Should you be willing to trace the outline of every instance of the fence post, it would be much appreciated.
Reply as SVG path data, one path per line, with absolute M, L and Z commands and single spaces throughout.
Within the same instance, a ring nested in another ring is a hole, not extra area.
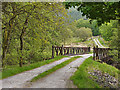
M 56 54 L 58 57 L 58 50 L 60 49 L 56 48 Z
M 74 53 L 74 47 L 73 49 L 73 55 Z
M 95 45 L 93 48 L 93 60 L 95 60 Z
M 67 48 L 67 54 L 69 54 L 69 48 Z
M 76 49 L 76 54 L 78 54 L 78 46 Z
M 90 47 L 88 47 L 88 52 L 90 52 Z
M 77 54 L 79 54 L 79 48 L 77 48 Z
M 52 46 L 52 58 L 54 58 L 54 46 Z
M 61 50 L 61 55 L 63 55 L 63 48 L 64 50 L 63 44 Z
M 98 44 L 96 47 L 96 59 L 98 59 Z

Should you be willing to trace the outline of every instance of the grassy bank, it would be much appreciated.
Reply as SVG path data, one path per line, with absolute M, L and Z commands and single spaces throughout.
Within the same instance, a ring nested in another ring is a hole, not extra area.
M 105 47 L 108 47 L 107 42 L 108 41 L 103 40 L 102 42 L 101 38 L 98 38 L 99 42 Z M 104 41 L 104 42 L 103 43 L 103 41 Z
M 88 47 L 93 47 L 94 43 L 94 41 L 90 38 L 85 41 L 83 41 L 78 38 L 72 37 L 74 38 L 67 40 L 69 41 L 64 44 L 66 45 L 70 45 L 74 46 L 85 47 L 83 46 Z M 71 44 L 71 42 L 72 42 L 72 43 Z
M 75 85 L 77 85 L 78 88 L 100 88 L 103 86 L 99 86 L 97 82 L 93 81 L 90 77 L 90 74 L 87 72 L 91 71 L 98 70 L 102 72 L 103 73 L 107 73 L 116 78 L 118 78 L 118 76 L 120 73 L 120 71 L 114 67 L 106 64 L 104 63 L 102 64 L 98 62 L 92 60 L 92 57 L 90 57 L 83 62 L 83 63 L 74 74 L 70 79 L 72 80 Z
M 82 57 L 80 56 L 76 56 L 74 57 L 73 57 L 70 59 L 60 64 L 59 64 L 52 68 L 40 74 L 32 79 L 31 82 L 35 81 L 43 77 L 44 77 L 49 74 L 65 66 L 78 58 Z
M 14 66 L 12 66 L 6 69 L 1 72 L 0 71 L 0 75 L 2 72 L 2 77 L 0 77 L 0 79 L 3 78 L 1 79 L 6 78 L 8 78 L 6 77 L 12 76 L 25 71 L 31 70 L 38 67 L 42 66 L 46 64 L 48 64 L 61 59 L 64 57 L 68 57 L 66 56 L 58 56 L 52 59 L 39 62 L 38 62 L 28 65 L 22 67 L 16 66 L 12 67 Z

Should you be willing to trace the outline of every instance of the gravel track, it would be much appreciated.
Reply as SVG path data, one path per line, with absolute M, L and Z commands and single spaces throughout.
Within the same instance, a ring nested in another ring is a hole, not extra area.
M 99 44 L 101 48 L 105 48 L 104 47 L 99 41 L 98 38 L 96 39 Z
M 57 71 L 54 72 L 49 75 L 45 76 L 45 77 L 38 80 L 34 82 L 29 82 L 24 85 L 19 87 L 19 88 L 23 87 L 21 88 L 78 88 L 74 85 L 73 84 L 71 80 L 69 80 L 69 79 L 77 69 L 77 67 L 78 67 L 82 64 L 85 59 L 93 55 L 91 54 L 86 54 L 82 55 L 78 55 L 80 56 L 84 56 L 82 57 L 77 59 L 69 64 L 62 68 L 57 70 Z
M 69 57 L 66 57 L 60 60 L 53 62 L 49 64 L 44 65 L 40 67 L 36 68 L 32 70 L 26 71 L 21 73 L 7 78 L 2 80 L 0 80 L 1 83 L 2 81 L 2 88 L 15 88 L 19 87 L 23 85 L 27 82 L 29 81 L 34 77 L 41 73 L 46 71 L 59 64 L 71 58 L 73 56 Z
M 93 39 L 93 41 L 94 41 L 97 46 L 98 44 L 98 47 L 100 47 L 96 40 L 97 39 Z
M 99 42 L 98 37 L 97 39 L 93 39 L 93 41 L 94 41 L 96 45 L 98 45 L 99 48 L 104 48 L 104 46 Z

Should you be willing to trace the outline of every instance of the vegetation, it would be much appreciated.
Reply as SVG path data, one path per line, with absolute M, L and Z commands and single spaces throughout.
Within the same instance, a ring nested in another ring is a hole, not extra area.
M 93 60 L 92 57 L 90 57 L 86 59 L 83 63 L 74 74 L 71 78 L 71 79 L 75 85 L 77 85 L 78 88 L 102 88 L 102 86 L 98 85 L 98 83 L 94 81 L 90 78 L 90 74 L 87 72 L 91 71 L 98 70 L 102 72 L 103 73 L 107 73 L 112 76 L 116 78 L 117 80 L 119 76 L 117 75 L 120 75 L 120 71 L 114 67 L 106 64 L 107 63 L 104 63 L 102 64 Z
M 2 47 L 2 64 L 3 68 L 6 68 L 7 65 L 19 65 L 21 67 L 26 64 L 30 63 L 30 64 L 41 61 L 46 59 L 51 58 L 52 46 L 53 45 L 61 45 L 61 43 L 66 42 L 67 38 L 70 38 L 71 34 L 71 30 L 69 27 L 68 19 L 67 10 L 66 11 L 62 3 L 58 3 L 52 2 L 53 3 L 47 2 L 21 2 L 2 2 Z M 68 24 L 68 27 L 65 26 L 67 26 Z
M 99 3 L 95 2 L 91 3 L 87 2 L 65 2 L 64 4 L 61 2 L 58 3 L 54 2 L 2 2 L 2 32 L 0 32 L 1 35 L 2 33 L 2 39 L 0 38 L 2 41 L 2 51 L 1 49 L 2 55 L 3 79 L 5 77 L 7 77 L 22 72 L 26 70 L 30 70 L 34 67 L 39 67 L 35 64 L 39 63 L 41 65 L 45 65 L 43 64 L 47 63 L 51 61 L 45 61 L 52 57 L 52 45 L 56 45 L 58 46 L 63 44 L 65 45 L 74 41 L 75 43 L 84 42 L 82 43 L 87 43 L 87 46 L 93 46 L 92 36 L 100 35 L 104 38 L 103 39 L 109 42 L 109 47 L 113 49 L 115 49 L 110 53 L 115 56 L 114 57 L 113 59 L 118 67 L 120 64 L 120 31 L 120 11 L 119 6 L 120 2 L 103 2 Z M 71 12 L 70 10 L 66 10 L 65 7 L 67 8 L 72 7 L 72 8 Z M 70 21 L 70 16 L 72 17 L 76 17 L 74 21 L 72 18 L 70 22 L 69 19 Z M 77 17 L 76 15 L 80 10 L 80 13 Z M 78 10 L 76 13 L 75 9 L 77 9 Z M 74 6 L 75 8 L 74 10 L 73 8 Z M 99 39 L 101 43 L 102 43 L 100 39 Z M 80 15 L 82 14 L 83 16 Z
M 110 43 L 110 48 L 111 48 L 115 49 L 116 47 L 116 50 L 114 53 L 114 49 L 112 53 L 113 55 L 117 57 L 113 59 L 116 60 L 117 58 L 117 62 L 116 62 L 119 67 L 120 63 L 120 42 L 119 44 L 120 40 L 120 16 L 119 18 L 120 14 L 120 10 L 119 8 L 120 2 L 99 2 L 101 3 L 95 2 L 90 3 L 92 2 L 64 2 L 65 5 L 67 9 L 69 9 L 67 8 L 74 6 L 72 7 L 78 6 L 77 9 L 79 11 L 83 12 L 83 14 L 82 15 L 87 17 L 87 18 L 91 19 L 90 21 L 91 23 L 94 19 L 97 20 L 98 26 L 102 26 L 100 28 L 101 30 L 100 31 L 102 35 L 105 40 L 111 40 Z M 115 25 L 110 24 L 110 23 L 114 23 L 117 21 L 110 21 L 112 20 L 116 20 L 119 22 Z M 112 34 L 112 31 L 116 31 L 114 32 Z M 108 25 L 105 25 L 106 23 Z M 112 37 L 112 38 L 109 37 L 113 36 Z M 103 23 L 104 25 L 102 25 Z M 116 28 L 113 28 L 114 27 Z
M 120 61 L 118 57 L 118 47 L 119 49 L 118 44 L 119 40 L 118 42 L 119 38 L 118 40 L 118 30 L 119 32 L 118 27 L 118 21 L 116 20 L 112 20 L 108 23 L 104 24 L 103 23 L 100 27 L 99 26 L 101 35 L 105 41 L 109 42 L 108 46 L 113 49 L 110 53 L 111 56 L 112 54 L 114 63 L 116 63 L 116 67 L 120 68 L 119 65 Z
M 111 20 L 110 23 L 107 23 L 103 24 L 99 27 L 99 31 L 100 31 L 102 37 L 107 41 L 111 41 L 113 39 L 111 37 L 113 36 L 113 32 L 114 34 L 117 30 L 118 21 L 116 20 Z
M 92 37 L 92 32 L 90 28 L 81 27 L 80 29 L 76 30 L 76 31 L 75 33 L 77 38 L 78 36 L 81 41 L 85 41 L 90 37 Z
M 68 12 L 69 17 L 70 15 L 69 22 L 74 22 L 72 21 L 78 20 L 84 18 L 82 19 L 86 20 L 86 17 L 84 16 L 82 16 L 82 12 L 77 11 L 76 8 L 72 7 L 68 9 L 67 8 Z
M 34 63 L 29 65 L 30 64 L 26 65 L 22 66 L 24 67 L 14 66 L 16 65 L 12 66 L 6 67 L 8 68 L 3 71 L 4 72 L 0 72 L 0 75 L 2 73 L 2 77 L 0 77 L 0 79 L 3 78 L 1 79 L 6 78 L 8 78 L 6 77 L 12 76 L 25 71 L 31 70 L 35 68 L 39 67 L 43 65 L 48 64 L 61 59 L 64 57 L 68 57 L 66 56 L 58 56 L 53 59 L 47 60 L 46 60 Z
M 55 71 L 65 66 L 78 58 L 82 57 L 80 56 L 77 56 L 73 57 L 70 59 L 66 61 L 61 63 L 62 64 L 59 64 L 52 68 L 42 73 L 35 77 L 31 80 L 32 82 L 37 80 Z
M 95 45 L 95 44 L 92 38 L 90 38 L 85 41 L 80 43 L 83 44 L 85 46 L 86 44 L 88 48 L 89 47 L 93 48 Z
M 80 11 L 84 13 L 82 15 L 87 17 L 88 18 L 92 19 L 93 21 L 94 19 L 97 20 L 98 24 L 99 25 L 100 25 L 105 22 L 109 22 L 111 20 L 116 20 L 116 19 L 120 20 L 119 16 L 120 12 L 119 7 L 120 2 L 99 2 L 101 3 L 95 2 L 90 3 L 92 2 L 64 2 L 64 3 L 66 7 L 66 9 L 68 9 L 73 6 L 75 9 L 76 5 L 78 7 L 76 8 L 79 12 Z M 117 7 L 114 7 L 115 6 Z
M 108 41 L 105 40 L 101 37 L 98 38 L 98 39 L 101 44 L 105 47 L 106 47 L 110 46 L 108 45 Z
M 93 20 L 90 24 L 90 19 L 85 19 L 87 20 L 81 19 L 80 19 L 75 22 L 77 22 L 76 25 L 78 28 L 85 27 L 86 28 L 90 28 L 92 31 L 92 35 L 95 36 L 99 35 L 100 33 L 99 32 L 99 28 L 97 24 L 97 20 Z
M 18 65 L 21 67 L 25 65 L 34 63 L 38 62 L 51 58 L 52 50 L 52 45 L 56 45 L 58 46 L 62 44 L 66 45 L 65 44 L 74 37 L 84 41 L 88 39 L 87 38 L 91 37 L 91 29 L 87 27 L 85 29 L 84 27 L 86 26 L 78 27 L 76 25 L 76 21 L 70 22 L 69 21 L 69 17 L 68 12 L 65 8 L 63 4 L 61 3 L 51 2 L 53 3 L 47 2 L 21 2 L 23 3 L 17 2 L 2 2 L 2 66 L 4 69 L 5 70 L 9 65 L 14 66 Z M 78 32 L 85 33 L 83 34 L 78 35 Z
M 92 37 L 92 29 L 82 23 L 85 23 L 83 22 L 87 20 L 80 19 L 78 20 L 76 22 L 76 20 L 71 23 L 70 24 L 69 28 L 70 28 L 72 32 L 71 31 L 72 38 L 73 38 L 77 39 L 74 41 L 78 40 L 83 42 L 87 40 L 88 38 Z M 88 23 L 89 23 L 89 22 L 88 21 Z M 67 31 L 67 30 L 66 29 L 66 31 Z M 69 31 L 69 33 L 70 33 L 70 32 Z

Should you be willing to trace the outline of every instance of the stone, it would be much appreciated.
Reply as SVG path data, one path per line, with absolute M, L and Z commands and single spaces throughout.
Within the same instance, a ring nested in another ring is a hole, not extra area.
M 95 82 L 96 80 L 97 84 L 98 82 L 100 86 L 101 85 L 104 87 L 112 88 L 116 88 L 116 87 L 118 84 L 117 78 L 116 80 L 115 77 L 112 76 L 107 73 L 102 73 L 101 71 L 97 70 L 93 70 L 93 72 L 89 72 L 89 74 L 91 74 L 93 76 L 97 76 L 97 79 L 93 78 Z

